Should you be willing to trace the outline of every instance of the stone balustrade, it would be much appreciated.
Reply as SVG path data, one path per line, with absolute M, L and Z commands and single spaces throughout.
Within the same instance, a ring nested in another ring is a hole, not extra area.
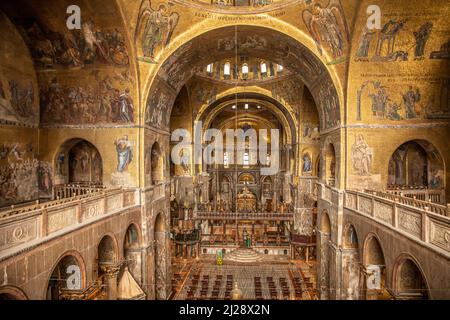
M 426 202 L 427 206 L 424 206 L 422 202 L 413 199 L 401 197 L 393 195 L 388 195 L 378 192 L 371 192 L 345 191 L 344 208 L 365 216 L 374 220 L 404 235 L 413 240 L 423 244 L 433 250 L 450 257 L 450 219 L 446 207 Z
M 399 203 L 429 211 L 438 214 L 445 216 L 450 216 L 450 211 L 448 210 L 448 206 L 438 204 L 430 200 L 426 201 L 422 200 L 408 196 L 404 196 L 397 194 L 387 193 L 378 191 L 366 190 L 365 189 L 365 193 L 372 194 L 378 197 L 390 200 Z
M 351 191 L 353 190 L 342 191 L 326 185 L 322 183 L 318 183 L 319 197 L 322 201 L 328 202 L 330 206 L 336 206 L 340 204 L 335 200 L 343 199 L 343 205 L 344 211 L 349 210 L 373 220 L 433 250 L 438 252 L 446 257 L 450 257 L 450 206 L 445 206 L 427 201 L 423 201 L 402 196 L 378 191 Z M 344 197 L 338 197 L 341 193 Z
M 317 177 L 300 177 L 299 182 L 299 186 L 301 191 L 308 194 L 312 194 L 313 196 L 317 196 Z
M 25 206 L 17 209 L 11 209 L 0 213 L 0 259 L 6 258 L 15 252 L 22 250 L 29 246 L 34 246 L 44 241 L 57 236 L 66 231 L 75 229 L 84 225 L 115 213 L 135 206 L 139 204 L 138 194 L 135 189 L 123 189 L 104 189 L 94 193 Z
M 195 219 L 200 220 L 251 220 L 255 221 L 255 220 L 278 221 L 293 221 L 294 217 L 294 213 L 246 213 L 224 212 L 201 212 L 197 211 L 194 216 Z
M 102 190 L 106 188 L 102 186 L 81 185 L 75 184 L 65 184 L 63 185 L 56 185 L 54 188 L 54 194 L 53 198 L 56 199 L 70 198 L 75 196 L 91 194 Z
M 399 187 L 395 188 L 388 188 L 385 193 L 402 196 L 403 197 L 414 198 L 412 199 L 430 202 L 438 204 L 445 205 L 446 204 L 445 199 L 445 189 L 439 189 L 417 188 L 407 188 L 409 187 L 402 188 Z

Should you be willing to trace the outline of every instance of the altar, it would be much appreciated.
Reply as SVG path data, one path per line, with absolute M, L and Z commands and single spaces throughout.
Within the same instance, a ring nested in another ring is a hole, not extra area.
M 257 208 L 257 200 L 255 194 L 246 187 L 245 187 L 238 193 L 236 202 L 237 206 L 237 211 L 240 212 L 245 213 L 249 213 L 256 212 Z

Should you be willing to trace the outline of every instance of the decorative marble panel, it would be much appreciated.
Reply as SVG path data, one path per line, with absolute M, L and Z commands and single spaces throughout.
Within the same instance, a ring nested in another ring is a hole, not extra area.
M 350 193 L 346 193 L 345 195 L 346 207 L 352 209 L 356 210 L 357 209 L 356 204 L 356 195 Z
M 123 195 L 121 192 L 120 194 L 116 194 L 108 197 L 106 201 L 107 211 L 108 213 L 111 212 L 118 210 L 121 208 L 122 208 L 123 202 Z
M 128 192 L 124 193 L 124 206 L 126 207 L 131 206 L 135 204 L 135 191 L 130 191 L 132 192 Z
M 60 210 L 57 210 L 53 212 L 49 212 L 47 216 L 47 233 L 49 234 L 62 229 L 69 226 L 77 223 L 77 211 L 75 206 L 74 206 Z
M 103 214 L 104 214 L 104 203 L 102 199 L 100 199 L 95 201 L 84 203 L 82 206 L 82 216 L 83 221 L 99 216 Z
M 442 223 L 441 223 L 437 221 L 430 220 L 430 242 L 435 245 L 447 251 L 450 251 L 450 228 Z
M 359 198 L 359 211 L 369 215 L 372 215 L 372 201 L 370 198 L 360 197 Z
M 374 217 L 383 221 L 389 224 L 393 225 L 393 206 L 382 203 L 375 201 L 374 204 L 374 208 L 373 213 L 374 211 Z
M 398 227 L 403 230 L 411 234 L 420 238 L 421 238 L 422 228 L 421 215 L 416 213 L 411 212 L 404 209 L 399 209 L 398 212 Z
M 37 217 L 29 220 L 24 221 L 1 227 L 0 228 L 0 250 L 4 250 L 6 249 L 38 238 L 39 233 L 38 224 L 39 220 Z

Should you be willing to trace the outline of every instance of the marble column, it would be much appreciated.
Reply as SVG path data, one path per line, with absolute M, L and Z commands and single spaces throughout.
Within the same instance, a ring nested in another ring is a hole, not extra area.
M 290 172 L 290 155 L 292 147 L 291 145 L 285 145 L 285 170 L 286 172 Z
M 107 287 L 107 299 L 110 300 L 117 300 L 117 277 L 120 270 L 120 265 L 101 265 L 100 268 L 103 273 L 104 280 Z

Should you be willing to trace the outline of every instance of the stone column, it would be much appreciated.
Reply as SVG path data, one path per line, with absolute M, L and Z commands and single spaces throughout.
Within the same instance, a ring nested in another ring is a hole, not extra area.
M 202 172 L 200 176 L 200 180 L 202 185 L 201 193 L 202 191 L 202 199 L 203 203 L 208 203 L 209 201 L 209 174 L 206 172 Z
M 290 172 L 286 172 L 284 176 L 282 188 L 283 192 L 283 199 L 285 203 L 290 203 L 292 202 L 291 191 L 291 187 L 290 183 L 291 183 L 292 176 Z
M 226 235 L 226 220 L 224 220 L 223 229 L 223 244 L 227 244 Z
M 292 147 L 291 145 L 285 145 L 285 170 L 286 172 L 290 172 L 290 154 Z
M 120 265 L 101 265 L 100 268 L 103 273 L 104 280 L 107 287 L 107 299 L 110 300 L 117 300 L 117 276 L 120 270 Z

